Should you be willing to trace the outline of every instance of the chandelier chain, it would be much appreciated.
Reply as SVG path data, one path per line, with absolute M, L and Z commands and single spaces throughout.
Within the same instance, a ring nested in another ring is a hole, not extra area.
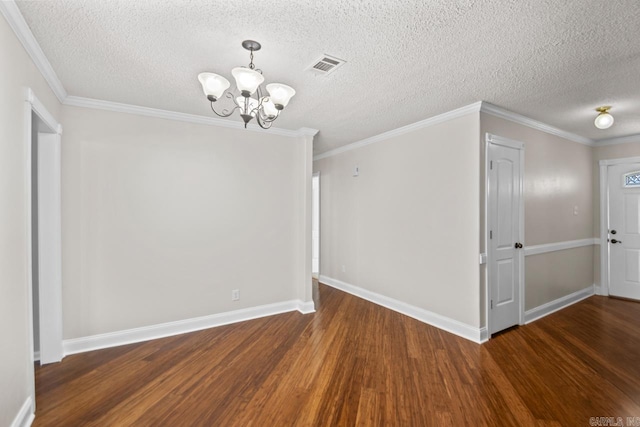
M 254 68 L 255 70 L 255 65 L 253 64 L 253 60 L 254 56 L 253 53 L 253 49 L 250 49 L 250 61 L 249 68 L 253 70 Z

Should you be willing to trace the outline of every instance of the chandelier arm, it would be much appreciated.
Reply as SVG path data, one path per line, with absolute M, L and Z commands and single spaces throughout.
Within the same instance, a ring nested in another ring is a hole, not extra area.
M 262 119 L 259 113 L 256 116 L 256 120 L 259 126 L 264 129 L 269 129 L 271 126 L 273 121 L 267 121 Z
M 213 112 L 220 117 L 226 118 L 232 115 L 236 109 L 240 108 L 236 103 L 236 106 L 232 108 L 234 109 L 229 110 L 225 108 L 222 112 L 223 113 L 219 113 L 215 110 L 213 101 L 212 103 L 211 101 L 210 105 Z
M 266 123 L 271 123 L 276 120 L 279 116 L 280 112 L 280 110 L 278 110 L 277 114 L 271 118 L 263 116 L 263 110 L 260 111 L 261 115 L 260 116 L 262 120 Z

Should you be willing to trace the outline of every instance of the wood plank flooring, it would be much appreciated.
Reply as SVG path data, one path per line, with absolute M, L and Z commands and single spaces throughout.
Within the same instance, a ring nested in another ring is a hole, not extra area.
M 440 426 L 444 425 L 505 426 L 588 426 L 592 417 L 640 417 L 640 303 L 595 296 L 526 326 L 500 334 L 481 346 L 330 287 L 319 285 L 316 314 L 289 313 L 138 344 L 68 356 L 60 363 L 36 368 L 37 408 L 34 426 Z

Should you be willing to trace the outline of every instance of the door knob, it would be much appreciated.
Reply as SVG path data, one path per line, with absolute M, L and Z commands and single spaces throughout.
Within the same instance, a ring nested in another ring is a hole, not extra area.
M 517 249 L 519 249 L 523 247 L 523 245 L 521 243 L 517 242 L 516 242 L 514 246 Z
M 614 244 L 618 243 L 622 243 L 622 241 L 614 239 L 611 239 L 611 243 Z
M 618 232 L 614 229 L 609 232 L 614 235 Z

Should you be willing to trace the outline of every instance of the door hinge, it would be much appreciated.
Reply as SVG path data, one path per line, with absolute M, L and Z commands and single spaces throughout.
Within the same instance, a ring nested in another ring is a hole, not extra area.
M 490 170 L 494 169 L 493 168 L 493 161 L 490 161 Z
M 490 230 L 490 239 L 492 239 L 492 230 Z
M 493 300 L 491 300 L 490 303 L 490 308 L 493 309 Z

